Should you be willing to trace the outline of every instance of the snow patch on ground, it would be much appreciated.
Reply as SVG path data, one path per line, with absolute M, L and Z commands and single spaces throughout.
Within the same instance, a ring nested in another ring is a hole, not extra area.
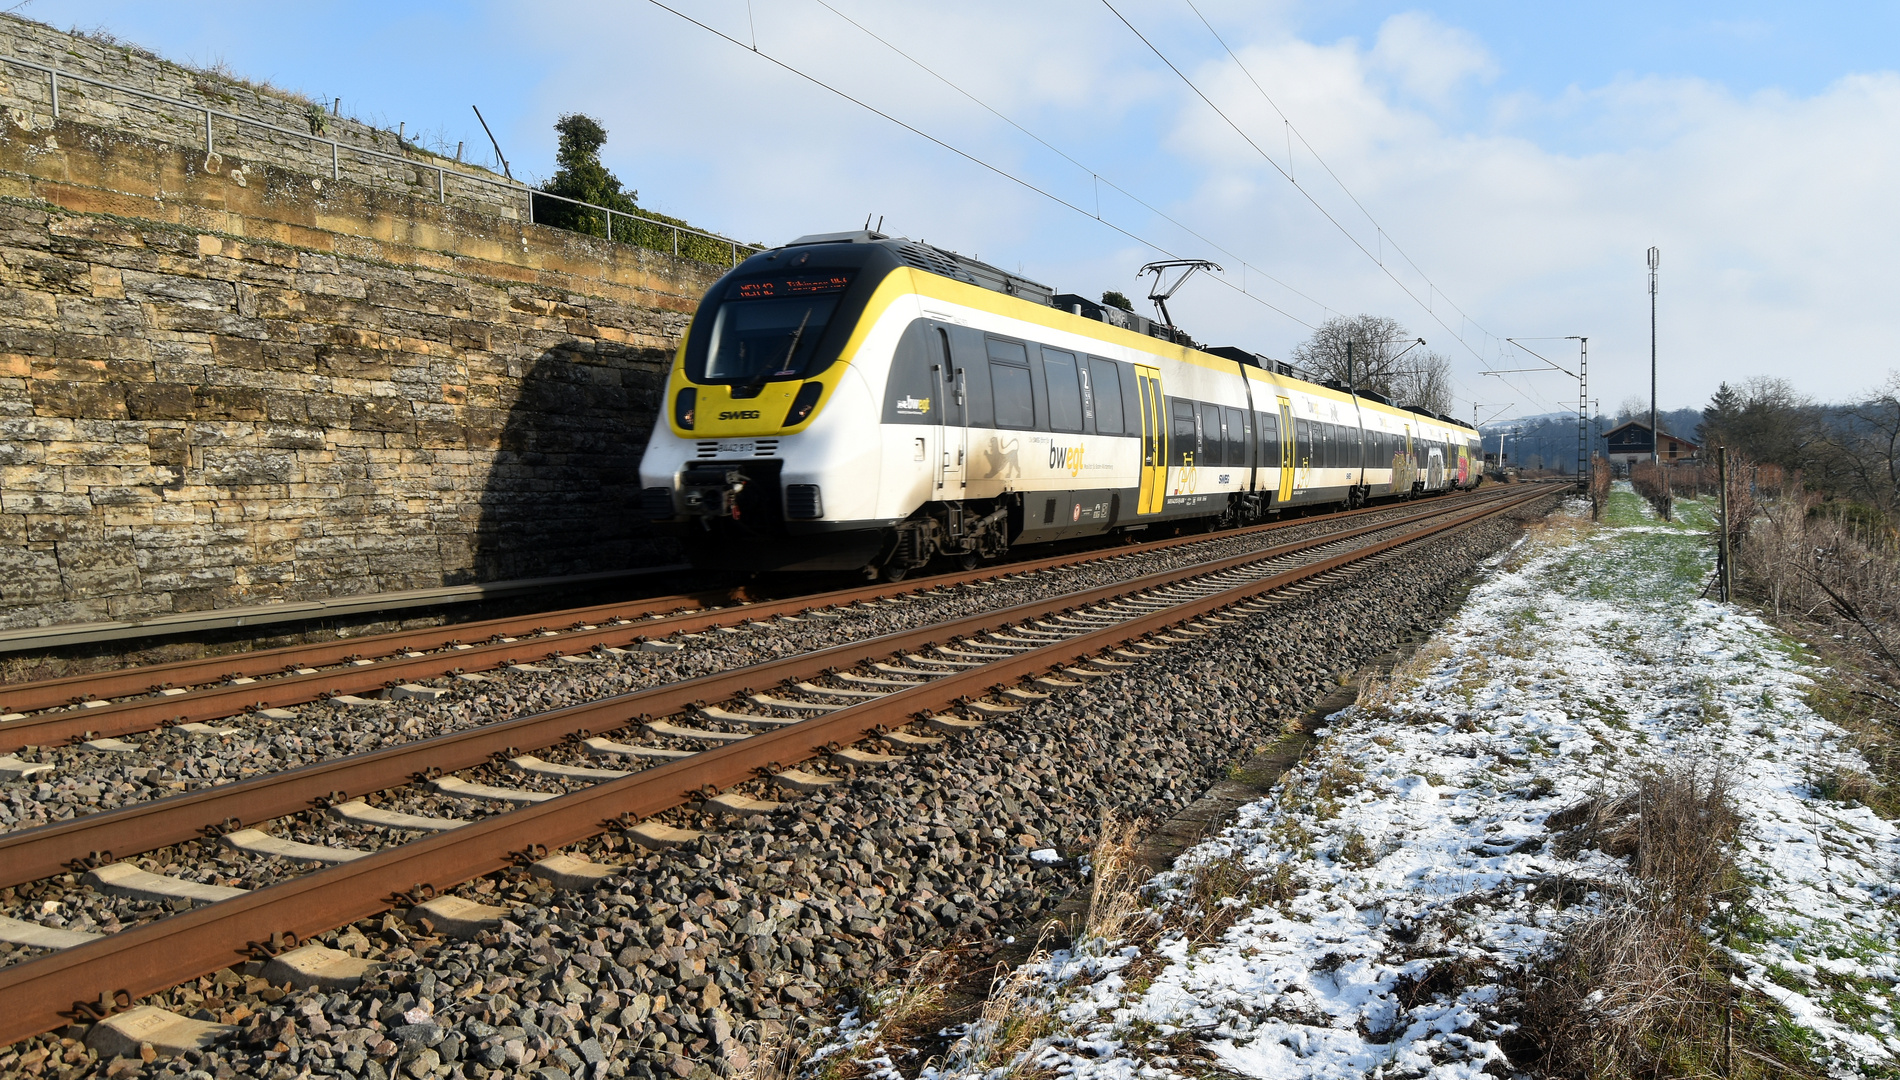
M 1208 1058 L 1245 1077 L 1475 1077 L 1504 1056 L 1493 1011 L 1514 973 L 1545 952 L 1564 929 L 1600 910 L 1603 887 L 1626 880 L 1624 862 L 1589 848 L 1565 858 L 1547 842 L 1546 818 L 1588 796 L 1625 791 L 1640 772 L 1682 762 L 1727 770 L 1745 823 L 1739 852 L 1762 928 L 1735 947 L 1747 984 L 1781 1003 L 1839 1070 L 1891 1066 L 1900 1054 L 1893 1018 L 1900 964 L 1894 903 L 1900 832 L 1865 808 L 1815 798 L 1811 783 L 1835 770 L 1864 768 L 1837 728 L 1807 709 L 1801 693 L 1811 679 L 1826 678 L 1757 617 L 1696 597 L 1710 572 L 1704 537 L 1680 524 L 1662 524 L 1621 484 L 1608 528 L 1558 523 L 1496 563 L 1460 613 L 1388 687 L 1331 718 L 1319 744 L 1266 798 L 1243 808 L 1232 826 L 1189 852 L 1149 886 L 1160 911 L 1180 913 L 1197 873 L 1244 871 L 1258 886 L 1230 926 L 1207 935 L 1177 921 L 1147 953 L 1103 942 L 1055 955 L 1036 968 L 1057 1029 L 1014 1057 L 936 1075 L 1030 1067 L 1088 1080 L 1126 1080 L 1205 1072 Z

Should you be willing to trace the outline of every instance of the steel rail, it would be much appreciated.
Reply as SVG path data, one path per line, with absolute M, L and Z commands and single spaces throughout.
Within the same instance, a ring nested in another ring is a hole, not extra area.
M 406 651 L 447 648 L 472 637 L 526 636 L 559 626 L 627 619 L 648 619 L 658 611 L 673 612 L 686 605 L 704 607 L 739 602 L 735 590 L 714 589 L 518 616 L 489 619 L 322 642 L 298 644 L 220 656 L 194 658 L 88 674 L 66 676 L 0 688 L 0 711 L 29 712 L 87 700 L 127 696 L 180 685 L 199 686 L 225 678 L 275 676 L 295 667 L 343 663 L 372 652 L 389 657 Z M 551 625 L 550 620 L 571 620 Z
M 537 634 L 551 627 L 569 628 L 616 619 L 651 619 L 657 613 L 674 613 L 684 606 L 706 608 L 728 604 L 754 606 L 760 603 L 743 600 L 739 589 L 713 589 L 358 637 L 337 641 L 300 644 L 214 657 L 200 657 L 105 672 L 60 677 L 0 688 L 0 712 L 30 712 L 88 700 L 134 695 L 179 685 L 196 686 L 227 678 L 274 676 L 296 667 L 343 663 L 367 654 L 394 657 L 407 651 L 447 648 L 470 639 Z M 837 604 L 904 594 L 941 585 L 1106 558 L 1210 540 L 1208 535 L 1146 542 L 1105 551 L 1069 553 L 986 568 L 807 595 L 804 603 Z M 1398 508 L 1391 505 L 1273 522 L 1219 535 L 1223 537 L 1346 518 Z
M 694 632 L 805 611 L 816 605 L 837 606 L 1199 543 L 1271 531 L 1314 522 L 1339 521 L 1394 509 L 1389 505 L 1314 518 L 1274 522 L 1210 536 L 1172 538 L 1129 547 L 1055 556 L 917 580 L 914 584 L 886 583 L 784 600 L 699 609 L 654 619 L 653 608 L 693 601 L 695 594 L 632 602 L 648 604 L 647 611 L 621 625 L 549 637 L 527 637 L 414 656 L 402 652 L 460 644 L 458 635 L 490 624 L 477 624 L 268 651 L 247 666 L 236 658 L 183 661 L 172 671 L 225 669 L 245 672 L 240 678 L 281 671 L 292 658 L 307 664 L 344 661 L 370 646 L 395 650 L 399 655 L 367 665 L 285 675 L 262 681 L 208 686 L 179 695 L 140 698 L 100 706 L 47 712 L 0 724 L 0 753 L 149 731 L 170 724 L 222 719 L 251 709 L 302 704 L 329 696 L 378 691 L 396 683 L 431 679 L 466 670 L 481 671 L 604 647 L 620 647 L 654 636 Z M 568 619 L 608 610 L 632 612 L 630 605 L 606 605 L 508 620 L 510 625 L 544 627 L 550 618 Z M 171 664 L 109 673 L 112 687 L 154 688 L 151 679 Z M 26 693 L 46 684 L 29 684 L 3 693 L 8 707 L 19 709 Z M 87 677 L 58 680 L 65 701 Z
M 443 735 L 0 835 L 0 888 L 45 878 L 110 857 L 123 858 L 197 838 L 209 827 L 233 821 L 246 825 L 304 811 L 338 794 L 357 796 L 406 784 L 432 770 L 446 772 L 478 766 L 496 756 L 538 750 L 566 739 L 616 730 L 645 717 L 666 715 L 785 682 L 817 677 L 830 670 L 926 648 L 933 644 L 1336 543 L 1465 509 L 1442 506 L 1400 522 L 1384 522 L 1085 590 L 840 645 L 550 711 L 503 720 Z
M 130 1001 L 246 959 L 272 941 L 298 941 L 404 902 L 519 863 L 530 849 L 568 844 L 699 798 L 705 790 L 733 786 L 774 764 L 798 762 L 832 745 L 871 736 L 1000 683 L 1082 660 L 1108 648 L 1544 498 L 1543 492 L 1505 499 L 1352 551 L 951 675 L 891 695 L 573 792 L 545 803 L 497 815 L 441 833 L 0 970 L 0 1046 L 84 1016 L 89 1002 Z

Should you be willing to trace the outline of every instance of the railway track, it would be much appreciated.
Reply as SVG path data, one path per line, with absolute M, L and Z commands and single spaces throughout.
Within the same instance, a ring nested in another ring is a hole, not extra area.
M 752 602 L 739 590 L 697 592 L 477 622 L 129 668 L 0 688 L 0 756 L 29 747 L 69 745 L 176 727 L 197 735 L 213 733 L 196 725 L 329 699 L 350 699 L 453 676 L 483 674 L 616 648 L 641 648 L 654 638 L 716 631 L 812 611 L 887 600 L 959 585 L 1001 581 L 1027 574 L 1099 564 L 1198 545 L 1243 541 L 1287 530 L 1330 527 L 1341 522 L 1403 517 L 1415 504 L 1400 504 L 1270 523 L 1212 535 L 1180 537 L 1084 553 L 1058 555 L 961 572 L 779 600 Z
M 499 916 L 429 895 L 564 844 L 616 828 L 649 847 L 679 842 L 685 834 L 644 820 L 686 802 L 740 815 L 777 809 L 767 787 L 790 793 L 827 786 L 1020 706 L 1139 661 L 1146 651 L 1188 646 L 1205 631 L 1187 623 L 1219 621 L 1221 608 L 1269 605 L 1430 538 L 1551 494 L 1535 490 L 1410 506 L 1397 520 L 1355 520 L 1328 536 L 1297 541 L 714 674 L 0 837 L 0 885 L 20 885 L 82 870 L 95 889 L 175 907 L 222 894 L 215 903 L 161 917 L 0 970 L 0 1043 L 49 1029 L 91 1007 L 94 1012 L 237 962 L 274 942 L 278 947 L 403 902 L 441 926 L 476 925 Z M 170 884 L 120 860 L 177 844 L 221 851 L 254 872 L 249 889 L 176 879 Z M 543 876 L 584 883 L 597 873 L 559 857 L 536 864 Z M 30 938 L 35 928 L 4 925 Z M 302 874 L 292 864 L 327 867 Z

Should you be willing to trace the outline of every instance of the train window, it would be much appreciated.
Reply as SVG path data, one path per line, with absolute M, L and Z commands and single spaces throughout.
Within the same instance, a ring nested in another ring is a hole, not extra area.
M 986 349 L 991 361 L 1028 367 L 1028 358 L 1025 346 L 1019 342 L 990 337 L 986 337 Z
M 951 340 L 952 352 L 962 379 L 967 423 L 972 427 L 994 427 L 993 399 L 988 365 L 982 358 L 982 344 L 980 332 L 966 327 L 954 326 L 947 328 Z
M 1247 446 L 1246 427 L 1241 409 L 1224 409 L 1226 453 L 1224 462 L 1231 466 L 1243 466 L 1247 464 Z
M 748 382 L 799 377 L 816 360 L 818 347 L 837 304 L 851 280 L 850 271 L 827 271 L 740 279 L 731 282 L 714 316 L 703 361 L 703 372 L 690 372 L 696 380 L 715 382 Z
M 1118 371 L 1113 361 L 1090 357 L 1087 362 L 1091 377 L 1089 389 L 1093 397 L 1097 432 L 1106 435 L 1119 435 L 1127 431 L 1123 419 L 1123 402 Z
M 1142 417 L 1142 400 L 1134 367 L 1126 363 L 1114 365 L 1120 370 L 1121 391 L 1124 413 L 1124 431 L 1132 435 L 1141 433 L 1144 429 Z
M 993 363 L 990 370 L 995 411 L 995 423 L 998 428 L 1031 429 L 1034 425 L 1034 413 L 1030 377 L 1028 369 Z
M 1083 428 L 1083 413 L 1080 387 L 1074 354 L 1043 348 L 1042 356 L 1049 397 L 1049 417 L 1051 430 L 1059 432 L 1081 432 Z
M 996 426 L 1004 428 L 1030 429 L 1035 426 L 1034 402 L 1026 350 L 1021 343 L 987 337 L 986 344 L 989 357 Z
M 1199 410 L 1202 426 L 1205 460 L 1204 464 L 1215 465 L 1224 464 L 1221 407 L 1216 405 L 1202 405 Z
M 1089 433 L 1095 433 L 1095 413 L 1094 398 L 1091 387 L 1092 379 L 1090 368 L 1086 358 L 1080 358 L 1077 363 L 1077 370 L 1080 380 L 1080 394 L 1083 418 L 1083 430 Z
M 942 364 L 942 355 L 934 334 L 927 323 L 921 319 L 912 322 L 899 340 L 892 354 L 882 405 L 882 422 L 898 424 L 937 424 L 942 419 L 937 367 Z
M 1172 422 L 1171 456 L 1179 462 L 1182 455 L 1193 453 L 1197 464 L 1201 462 L 1198 425 L 1194 407 L 1191 403 L 1175 399 L 1170 404 Z
M 1280 468 L 1280 441 L 1278 417 L 1267 413 L 1260 413 L 1255 420 L 1259 435 L 1260 445 L 1259 465 L 1263 468 Z
M 1302 419 L 1295 419 L 1295 467 L 1310 467 L 1314 465 L 1312 458 L 1312 423 Z

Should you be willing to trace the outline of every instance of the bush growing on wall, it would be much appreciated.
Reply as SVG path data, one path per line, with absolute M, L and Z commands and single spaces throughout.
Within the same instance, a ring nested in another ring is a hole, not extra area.
M 596 120 L 578 112 L 562 115 L 554 125 L 559 137 L 556 159 L 560 168 L 541 191 L 562 199 L 535 196 L 533 209 L 535 222 L 660 251 L 675 252 L 675 231 L 667 226 L 691 227 L 684 220 L 639 209 L 637 191 L 627 188 L 601 161 L 600 154 L 609 132 Z M 729 243 L 681 231 L 676 238 L 678 255 L 712 264 L 731 264 L 734 253 Z M 609 237 L 607 214 L 562 200 L 568 199 L 614 210 Z M 751 250 L 742 246 L 738 254 L 742 257 Z

